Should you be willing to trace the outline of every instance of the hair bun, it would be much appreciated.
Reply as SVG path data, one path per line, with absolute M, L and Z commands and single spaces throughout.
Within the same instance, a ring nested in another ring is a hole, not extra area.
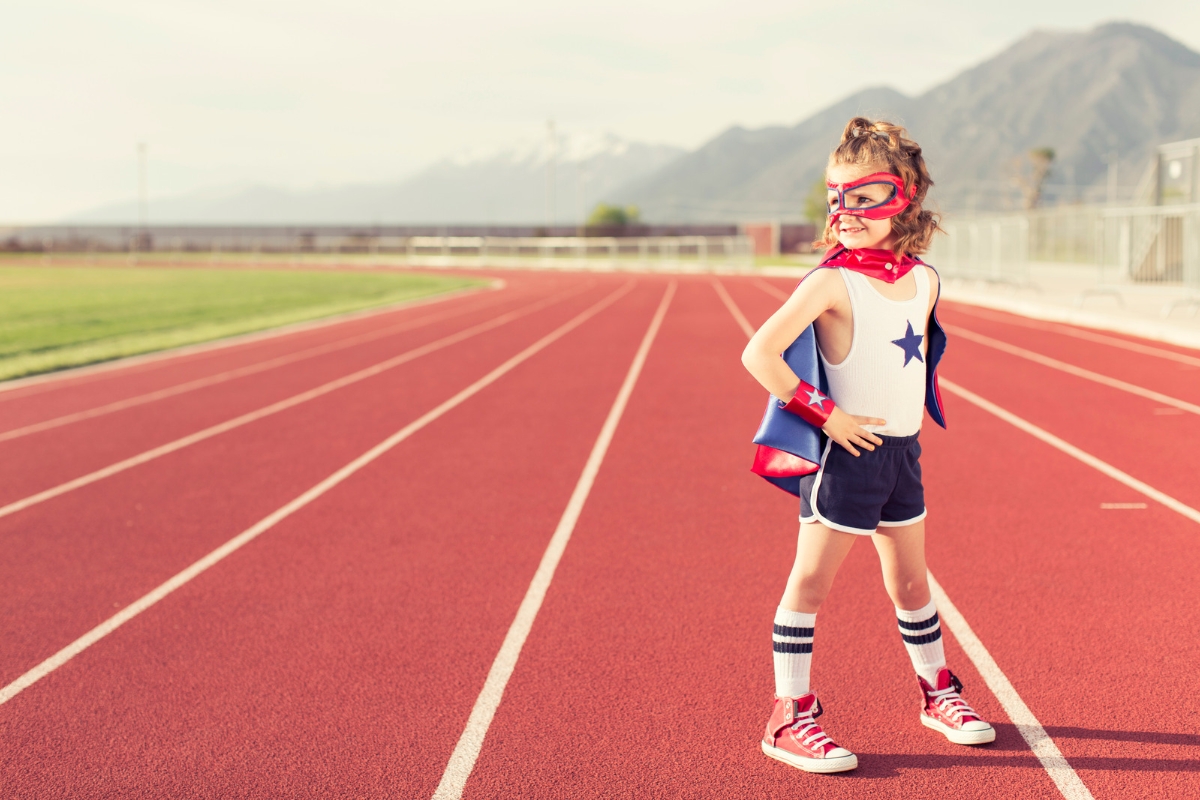
M 856 138 L 869 135 L 887 142 L 891 142 L 891 137 L 887 132 L 879 130 L 855 127 L 851 132 L 851 137 Z

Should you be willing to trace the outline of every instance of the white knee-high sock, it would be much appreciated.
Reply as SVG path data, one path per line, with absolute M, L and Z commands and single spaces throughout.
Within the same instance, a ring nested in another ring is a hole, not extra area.
M 929 603 L 921 609 L 911 610 L 896 609 L 900 633 L 915 670 L 928 684 L 934 685 L 938 671 L 946 665 L 939 618 L 937 614 L 935 602 L 931 599 Z
M 774 670 L 777 697 L 797 697 L 809 693 L 810 671 L 815 620 L 816 615 L 792 611 L 779 607 L 775 616 L 773 634 Z

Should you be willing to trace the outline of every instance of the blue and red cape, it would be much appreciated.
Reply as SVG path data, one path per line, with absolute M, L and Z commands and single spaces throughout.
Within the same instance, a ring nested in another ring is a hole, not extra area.
M 781 407 L 787 402 L 772 395 L 753 442 L 758 446 L 751 470 L 779 488 L 799 497 L 799 478 L 818 470 L 826 438 L 821 430 Z M 937 302 L 936 298 L 927 329 L 926 393 L 925 406 L 932 419 L 945 429 L 946 425 L 937 375 L 937 367 L 945 351 L 948 337 L 937 319 Z M 782 354 L 783 359 L 799 378 L 828 394 L 828 382 L 818 353 L 814 326 L 810 325 Z M 816 268 L 807 274 L 801 282 L 819 270 L 844 266 L 855 270 L 851 252 L 843 248 L 833 248 Z M 912 263 L 923 263 L 918 259 L 912 257 Z M 862 269 L 867 275 L 875 272 Z

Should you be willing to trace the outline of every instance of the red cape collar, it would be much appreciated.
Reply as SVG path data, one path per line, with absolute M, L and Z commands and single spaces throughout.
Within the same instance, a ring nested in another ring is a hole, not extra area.
M 849 249 L 837 245 L 828 251 L 820 266 L 831 266 L 844 267 L 864 275 L 884 281 L 890 284 L 907 274 L 920 261 L 910 255 L 896 256 L 891 250 L 870 248 Z

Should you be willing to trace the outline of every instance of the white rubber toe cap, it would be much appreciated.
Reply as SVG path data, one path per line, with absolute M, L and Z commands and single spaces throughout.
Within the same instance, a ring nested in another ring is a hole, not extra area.
M 949 726 L 922 713 L 920 717 L 922 724 L 942 734 L 950 741 L 957 744 L 974 745 L 990 743 L 995 740 L 995 731 L 990 725 L 981 721 L 974 721 L 964 724 L 963 728 L 957 729 Z
M 770 757 L 806 772 L 827 774 L 854 770 L 857 766 L 857 757 L 849 751 L 843 748 L 836 748 L 822 758 L 811 758 L 800 756 L 780 748 L 775 747 L 764 740 L 761 744 L 763 752 Z
M 972 720 L 962 724 L 962 730 L 967 731 L 982 731 L 991 730 L 991 726 L 987 723 L 981 720 Z

